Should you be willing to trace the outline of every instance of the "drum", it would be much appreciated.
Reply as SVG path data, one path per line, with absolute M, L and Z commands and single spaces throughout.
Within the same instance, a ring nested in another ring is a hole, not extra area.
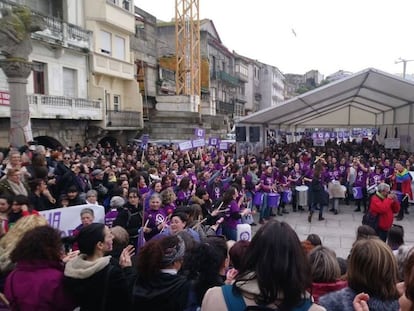
M 371 195 L 376 193 L 377 189 L 377 185 L 373 185 L 367 188 L 367 193 Z
M 267 203 L 269 207 L 278 207 L 279 205 L 280 199 L 280 195 L 277 193 L 269 193 L 268 195 L 268 199 Z
M 250 241 L 251 239 L 251 226 L 248 224 L 238 224 L 237 227 L 237 241 L 242 240 Z
M 292 191 L 290 190 L 284 190 L 282 193 L 282 201 L 286 204 L 291 202 L 292 200 Z
M 263 202 L 263 193 L 259 192 L 256 192 L 253 199 L 253 204 L 257 206 L 261 206 Z
M 360 187 L 353 187 L 352 191 L 354 199 L 362 199 L 363 197 L 362 188 Z
M 295 189 L 297 192 L 297 205 L 300 206 L 307 206 L 308 204 L 308 186 L 304 185 L 303 186 L 299 186 L 295 187 Z
M 337 181 L 333 181 L 328 184 L 328 189 L 329 197 L 330 199 L 334 199 L 345 198 L 345 191 L 341 184 Z

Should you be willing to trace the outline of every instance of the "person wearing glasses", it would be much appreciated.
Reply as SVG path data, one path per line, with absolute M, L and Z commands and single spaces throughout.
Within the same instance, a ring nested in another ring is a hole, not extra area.
M 138 229 L 141 228 L 143 220 L 143 208 L 138 189 L 136 188 L 130 188 L 129 190 L 127 203 L 120 209 L 118 214 L 116 218 L 113 223 L 113 226 L 120 226 L 124 228 L 128 232 L 130 239 L 130 243 L 135 246 L 138 238 Z
M 70 154 L 58 154 L 57 160 L 58 162 L 54 171 L 54 174 L 59 177 L 62 177 L 63 175 L 71 170 L 71 159 L 72 161 Z

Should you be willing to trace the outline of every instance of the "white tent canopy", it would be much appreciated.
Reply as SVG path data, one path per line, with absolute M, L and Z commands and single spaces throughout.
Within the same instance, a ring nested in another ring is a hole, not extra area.
M 251 125 L 256 124 L 288 128 L 321 127 L 379 127 L 383 125 L 414 124 L 412 106 L 414 102 L 414 83 L 375 69 L 368 69 L 311 91 L 291 99 L 278 106 L 270 107 L 240 119 L 237 125 Z

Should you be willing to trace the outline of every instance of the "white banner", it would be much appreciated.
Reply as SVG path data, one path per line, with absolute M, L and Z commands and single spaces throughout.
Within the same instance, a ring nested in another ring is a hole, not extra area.
M 192 141 L 187 141 L 179 143 L 179 148 L 182 152 L 183 151 L 187 150 L 192 149 L 193 145 L 192 147 Z
M 386 149 L 400 149 L 400 138 L 385 138 L 384 141 L 384 145 Z
M 200 139 L 192 140 L 192 144 L 193 148 L 204 147 L 205 145 L 205 139 L 203 138 Z
M 105 213 L 104 207 L 99 205 L 93 205 L 86 204 L 82 205 L 72 206 L 69 207 L 53 209 L 39 212 L 48 222 L 51 226 L 57 229 L 63 231 L 62 236 L 70 236 L 73 230 L 81 224 L 80 213 L 83 208 L 91 208 L 94 212 L 94 222 L 104 223 L 104 219 Z

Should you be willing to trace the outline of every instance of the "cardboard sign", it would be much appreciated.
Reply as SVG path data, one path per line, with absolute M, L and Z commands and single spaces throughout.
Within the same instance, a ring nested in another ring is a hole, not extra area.
M 193 148 L 192 141 L 187 141 L 179 143 L 179 149 L 182 151 L 188 150 Z
M 193 148 L 203 147 L 205 146 L 205 142 L 204 138 L 199 139 L 193 140 L 192 139 L 192 144 Z
M 196 128 L 195 131 L 195 136 L 198 137 L 204 137 L 205 135 L 205 130 L 201 128 Z

